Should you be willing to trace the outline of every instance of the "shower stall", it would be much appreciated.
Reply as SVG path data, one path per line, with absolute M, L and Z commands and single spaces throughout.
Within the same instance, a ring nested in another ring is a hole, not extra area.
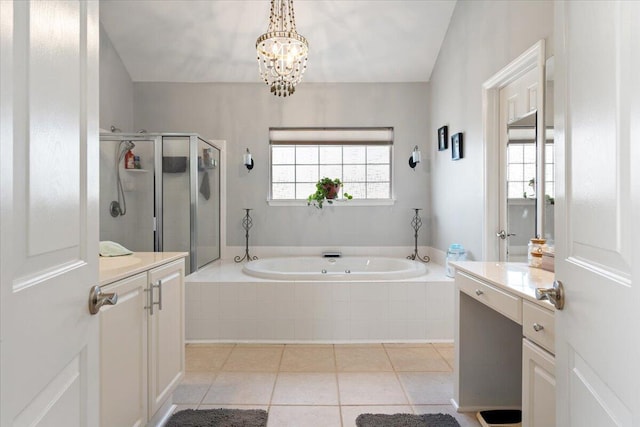
M 221 158 L 224 142 L 206 140 L 194 133 L 100 133 L 100 241 L 109 240 L 117 242 L 133 251 L 183 251 L 189 253 L 186 266 L 188 272 L 194 272 L 203 266 L 221 257 L 221 178 Z

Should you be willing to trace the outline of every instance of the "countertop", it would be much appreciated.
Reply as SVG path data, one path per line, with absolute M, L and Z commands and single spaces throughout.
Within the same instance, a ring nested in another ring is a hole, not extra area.
M 99 285 L 103 286 L 116 281 L 139 273 L 187 256 L 188 252 L 135 252 L 129 255 L 114 257 L 99 257 Z
M 525 263 L 491 262 L 458 261 L 451 263 L 456 269 L 477 277 L 493 285 L 551 310 L 555 310 L 554 305 L 547 301 L 540 301 L 535 298 L 535 288 L 552 288 L 555 275 L 551 272 L 537 268 L 530 267 Z

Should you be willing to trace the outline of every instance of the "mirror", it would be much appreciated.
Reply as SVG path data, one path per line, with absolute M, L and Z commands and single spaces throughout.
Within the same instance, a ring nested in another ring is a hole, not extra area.
M 507 246 L 507 261 L 523 262 L 527 260 L 527 245 L 530 238 L 536 236 L 544 237 L 550 245 L 554 242 L 554 224 L 555 190 L 553 132 L 553 57 L 546 61 L 545 97 L 544 120 L 539 120 L 538 111 L 534 110 L 507 123 L 506 181 L 506 194 L 507 200 L 506 225 L 509 235 Z M 544 147 L 537 147 L 537 123 L 545 125 Z
M 506 176 L 507 204 L 506 225 L 510 235 L 507 247 L 507 260 L 513 262 L 522 262 L 527 260 L 527 245 L 530 238 L 537 235 L 537 217 L 536 177 L 537 155 L 536 133 L 537 111 L 535 110 L 507 124 L 507 133 L 508 137 L 506 151 L 507 171 Z
M 544 153 L 544 212 L 543 232 L 541 235 L 546 238 L 548 245 L 553 245 L 555 237 L 554 229 L 555 223 L 555 169 L 554 164 L 555 160 L 554 139 L 554 57 L 551 57 L 546 60 L 545 69 L 545 122 L 546 133 Z

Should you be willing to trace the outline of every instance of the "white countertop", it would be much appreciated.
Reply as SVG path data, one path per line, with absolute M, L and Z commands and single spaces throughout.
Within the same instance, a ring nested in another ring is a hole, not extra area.
M 135 252 L 129 255 L 114 257 L 99 257 L 99 285 L 103 286 L 116 281 L 170 262 L 188 256 L 187 252 Z
M 547 301 L 540 301 L 535 299 L 535 289 L 552 287 L 555 275 L 551 272 L 537 268 L 530 267 L 525 263 L 489 262 L 460 261 L 451 263 L 456 269 L 477 277 L 489 283 L 549 309 L 555 310 L 553 304 Z

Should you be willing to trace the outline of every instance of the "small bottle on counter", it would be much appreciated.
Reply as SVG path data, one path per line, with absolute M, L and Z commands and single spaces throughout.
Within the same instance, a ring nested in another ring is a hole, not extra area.
M 546 239 L 538 238 L 532 238 L 528 244 L 528 262 L 529 266 L 539 268 L 542 266 L 542 257 L 543 251 L 546 246 Z
M 461 244 L 451 244 L 447 251 L 445 262 L 445 271 L 447 276 L 453 278 L 455 275 L 455 268 L 448 263 L 458 261 L 466 261 L 466 252 L 464 248 Z
M 140 156 L 136 155 L 134 157 L 134 168 L 137 169 L 141 169 L 141 167 Z

